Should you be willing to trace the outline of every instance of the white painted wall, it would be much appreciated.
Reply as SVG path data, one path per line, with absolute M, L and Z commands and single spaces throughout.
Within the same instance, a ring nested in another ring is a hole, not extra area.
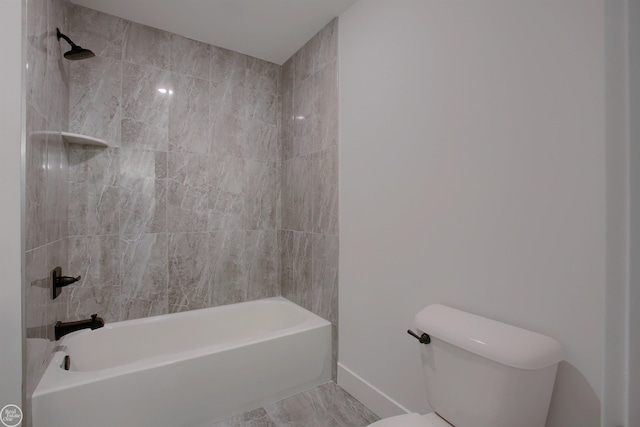
M 629 265 L 628 259 L 629 237 L 629 172 L 628 161 L 629 157 L 628 74 L 627 3 L 623 0 L 610 0 L 605 3 L 605 53 L 606 95 L 607 221 L 607 277 L 605 333 L 605 355 L 603 377 L 602 426 L 626 426 L 628 403 L 626 395 L 627 383 L 627 337 Z
M 22 0 L 1 0 L 0 5 L 0 26 L 3 36 L 3 65 L 0 69 L 0 82 L 2 82 L 2 102 L 0 108 L 0 156 L 3 160 L 0 170 L 0 180 L 2 184 L 2 208 L 0 212 L 0 270 L 2 278 L 0 287 L 0 409 L 8 404 L 22 405 L 22 301 L 21 291 L 22 275 L 21 270 L 23 253 L 21 235 L 21 162 L 21 146 L 23 122 L 22 85 Z
M 627 381 L 627 337 L 629 265 L 628 259 L 629 239 L 629 112 L 628 45 L 627 4 L 626 0 L 607 0 L 604 5 L 605 9 L 605 74 L 606 96 L 606 128 L 607 234 L 607 269 L 605 339 L 605 355 L 603 376 L 602 417 L 602 427 L 612 427 L 636 425 L 627 423 L 628 402 L 626 397 Z
M 628 397 L 629 401 L 628 426 L 635 426 L 640 425 L 640 306 L 640 235 L 640 0 L 629 0 L 628 18 L 629 36 L 629 48 L 630 128 L 630 258 L 629 339 L 629 380 Z
M 543 333 L 560 340 L 566 351 L 566 362 L 561 363 L 547 426 L 599 426 L 603 367 L 606 265 L 606 206 L 604 16 L 603 0 L 482 0 L 395 0 L 361 0 L 340 17 L 340 370 L 338 382 L 386 416 L 402 409 L 376 401 L 374 388 L 411 411 L 428 412 L 417 344 L 406 333 L 419 309 L 431 303 L 441 303 Z

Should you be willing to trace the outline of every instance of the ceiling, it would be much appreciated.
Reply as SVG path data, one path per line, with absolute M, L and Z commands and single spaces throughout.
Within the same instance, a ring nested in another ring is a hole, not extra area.
M 334 18 L 350 7 L 356 0 L 71 0 L 73 3 L 126 19 L 266 60 L 281 65 L 321 29 Z

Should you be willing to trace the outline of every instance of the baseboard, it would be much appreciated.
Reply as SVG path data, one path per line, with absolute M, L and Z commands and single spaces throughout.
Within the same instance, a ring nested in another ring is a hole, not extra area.
M 411 412 L 394 400 L 372 385 L 349 369 L 338 362 L 337 374 L 338 385 L 349 393 L 361 402 L 381 418 L 385 418 Z

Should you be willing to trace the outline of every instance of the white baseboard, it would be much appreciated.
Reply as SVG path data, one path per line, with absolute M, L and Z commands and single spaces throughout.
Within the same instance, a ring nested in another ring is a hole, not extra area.
M 386 418 L 411 412 L 349 369 L 338 362 L 337 375 L 338 385 L 357 399 L 381 418 Z

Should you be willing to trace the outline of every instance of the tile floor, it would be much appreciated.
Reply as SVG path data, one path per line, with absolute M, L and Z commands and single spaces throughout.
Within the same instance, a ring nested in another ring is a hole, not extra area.
M 364 427 L 378 420 L 378 417 L 361 403 L 334 383 L 330 382 L 256 410 L 232 417 L 226 420 L 216 423 L 211 427 Z

